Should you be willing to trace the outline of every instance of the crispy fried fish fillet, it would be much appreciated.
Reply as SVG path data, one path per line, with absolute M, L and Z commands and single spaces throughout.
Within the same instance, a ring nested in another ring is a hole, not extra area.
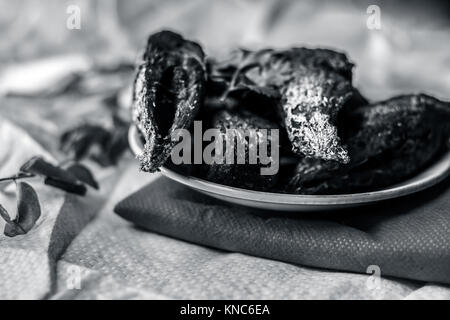
M 134 85 L 132 112 L 133 119 L 145 140 L 144 152 L 139 157 L 141 170 L 148 172 L 154 172 L 167 160 L 175 143 L 171 141 L 171 135 L 175 129 L 189 129 L 202 103 L 206 78 L 205 56 L 201 48 L 197 43 L 183 39 L 180 35 L 169 31 L 161 31 L 149 37 L 143 57 L 143 62 L 139 65 Z
M 401 96 L 370 105 L 359 107 L 352 110 L 344 117 L 343 127 L 344 139 L 347 144 L 351 160 L 349 164 L 344 165 L 336 162 L 305 158 L 300 161 L 288 186 L 288 191 L 305 194 L 316 194 L 357 192 L 376 189 L 398 183 L 429 163 L 445 146 L 450 136 L 450 104 L 423 94 Z

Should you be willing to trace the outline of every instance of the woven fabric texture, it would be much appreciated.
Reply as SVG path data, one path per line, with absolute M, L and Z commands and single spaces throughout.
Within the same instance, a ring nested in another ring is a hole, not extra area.
M 115 210 L 119 215 L 145 229 L 211 247 L 308 266 L 363 273 L 372 268 L 379 268 L 382 275 L 399 277 L 416 280 L 450 283 L 450 195 L 449 180 L 422 193 L 369 207 L 364 207 L 342 212 L 331 212 L 320 217 L 296 215 L 265 214 L 249 209 L 222 204 L 165 178 L 162 178 L 130 196 L 118 204 Z

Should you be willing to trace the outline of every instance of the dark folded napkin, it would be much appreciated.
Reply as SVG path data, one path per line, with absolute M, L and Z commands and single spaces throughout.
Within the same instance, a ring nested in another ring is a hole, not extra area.
M 228 205 L 203 195 L 165 178 L 160 178 L 122 201 L 114 208 L 117 214 L 139 226 L 151 231 L 211 247 L 303 265 L 338 270 L 365 273 L 370 265 L 379 266 L 382 276 L 393 276 L 417 280 L 450 283 L 450 179 L 424 192 L 375 205 L 348 210 L 325 213 L 297 214 L 265 213 L 253 209 Z

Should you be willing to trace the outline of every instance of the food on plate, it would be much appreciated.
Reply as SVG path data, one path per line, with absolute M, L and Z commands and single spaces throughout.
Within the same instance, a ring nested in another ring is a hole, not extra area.
M 313 194 L 322 193 L 343 193 L 363 191 L 388 186 L 399 182 L 421 169 L 437 156 L 450 136 L 450 104 L 427 95 L 419 94 L 401 96 L 373 104 L 355 108 L 345 115 L 342 125 L 344 134 L 343 138 L 348 148 L 351 161 L 344 165 L 334 162 L 304 158 L 298 164 L 288 186 L 288 190 L 292 192 Z
M 279 129 L 276 124 L 246 111 L 236 112 L 232 112 L 224 110 L 217 113 L 212 122 L 212 127 L 220 129 L 224 149 L 227 140 L 233 143 L 233 139 L 237 139 L 236 147 L 240 142 L 244 147 L 242 155 L 243 164 L 229 164 L 223 159 L 222 163 L 205 164 L 204 173 L 204 178 L 211 181 L 231 186 L 263 191 L 271 189 L 275 184 L 277 180 L 277 173 L 265 175 L 261 174 L 261 168 L 266 166 L 260 162 L 251 163 L 251 159 L 250 150 L 256 150 L 258 144 L 264 143 L 268 146 L 267 155 L 270 158 L 267 163 L 273 163 L 274 159 L 271 148 L 271 133 L 270 129 Z M 239 149 L 235 147 L 232 154 L 234 161 L 238 161 Z M 231 135 L 225 136 L 231 132 L 233 132 L 234 136 Z M 250 135 L 249 132 L 253 133 L 253 139 Z M 235 131 L 231 131 L 230 129 L 239 129 Z M 225 152 L 221 156 L 226 157 Z M 267 130 L 263 133 L 261 129 Z
M 206 56 L 198 44 L 169 31 L 163 31 L 149 37 L 148 44 L 136 76 L 133 103 L 133 118 L 145 143 L 144 152 L 139 157 L 142 170 L 152 172 L 165 164 L 173 168 L 174 164 L 167 161 L 176 142 L 171 140 L 171 133 L 178 129 L 192 130 L 194 120 L 201 120 L 209 128 L 219 129 L 220 136 L 225 138 L 227 129 L 257 130 L 266 129 L 270 134 L 257 136 L 257 141 L 239 133 L 235 138 L 242 143 L 245 162 L 237 163 L 215 161 L 197 166 L 184 163 L 178 166 L 182 171 L 216 183 L 253 190 L 302 194 L 336 194 L 362 192 L 379 189 L 398 183 L 423 169 L 448 149 L 450 136 L 450 104 L 425 94 L 404 95 L 371 104 L 352 84 L 352 64 L 345 54 L 327 49 L 292 48 L 288 49 L 235 50 L 229 58 L 221 61 Z M 275 162 L 281 157 L 276 172 L 268 176 L 260 173 L 271 164 L 248 161 L 256 141 L 268 144 L 268 160 Z M 272 129 L 277 130 L 278 146 L 274 146 Z M 239 154 L 232 148 L 232 157 L 238 158 Z
M 163 165 L 169 156 L 175 142 L 171 140 L 171 133 L 177 129 L 186 129 L 190 127 L 202 103 L 206 78 L 206 71 L 205 56 L 202 49 L 197 43 L 187 40 L 175 33 L 168 31 L 161 31 L 149 37 L 142 62 L 138 67 L 134 85 L 132 112 L 133 119 L 145 140 L 144 151 L 139 157 L 141 170 L 148 172 L 153 172 Z
M 279 116 L 291 142 L 293 152 L 299 155 L 328 160 L 335 160 L 345 163 L 349 161 L 347 152 L 341 144 L 335 124 L 337 115 L 347 100 L 351 98 L 353 90 L 351 83 L 353 65 L 344 54 L 326 49 L 293 48 L 286 50 L 278 50 L 266 49 L 254 52 L 242 50 L 235 52 L 230 59 L 212 65 L 211 77 L 218 88 L 222 84 L 223 97 L 230 94 L 237 94 L 238 98 L 233 105 L 239 105 L 239 96 L 249 95 L 266 97 L 266 103 L 258 103 L 260 113 L 267 115 L 270 108 L 275 104 L 277 108 L 272 107 Z

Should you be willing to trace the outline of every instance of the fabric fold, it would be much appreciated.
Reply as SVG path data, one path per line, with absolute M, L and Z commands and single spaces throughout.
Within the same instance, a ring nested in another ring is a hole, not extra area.
M 306 266 L 361 273 L 378 270 L 382 276 L 391 276 L 423 281 L 450 283 L 450 180 L 448 179 L 439 185 L 418 194 L 370 206 L 337 212 L 303 214 L 263 213 L 250 208 L 231 206 L 217 201 L 165 178 L 160 178 L 117 204 L 115 212 L 122 217 L 147 230 L 191 242 L 228 251 L 239 252 Z

